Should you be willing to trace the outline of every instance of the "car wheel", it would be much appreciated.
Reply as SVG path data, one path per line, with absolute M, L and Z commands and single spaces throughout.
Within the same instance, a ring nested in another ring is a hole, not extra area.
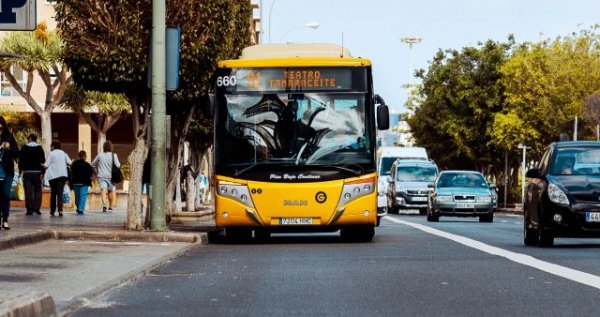
M 432 210 L 433 209 L 429 209 L 427 215 L 427 221 L 432 222 L 438 222 L 439 220 L 439 215 L 434 215 L 434 214 Z
M 549 230 L 545 229 L 541 221 L 538 227 L 538 246 L 543 247 L 552 247 L 554 242 L 554 238 L 553 234 Z
M 531 223 L 527 212 L 525 208 L 524 211 L 524 244 L 528 246 L 534 246 L 538 244 L 538 236 L 536 231 L 531 229 Z
M 489 214 L 480 216 L 479 218 L 479 222 L 482 222 L 489 223 L 493 222 L 493 213 L 491 213 Z

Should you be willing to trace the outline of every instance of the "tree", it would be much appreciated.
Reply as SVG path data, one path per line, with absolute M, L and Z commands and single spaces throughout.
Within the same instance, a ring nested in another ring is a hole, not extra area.
M 502 84 L 505 88 L 506 103 L 502 113 L 518 116 L 521 121 L 508 122 L 504 130 L 517 130 L 525 128 L 528 142 L 532 150 L 533 157 L 540 157 L 547 144 L 558 139 L 560 133 L 571 133 L 575 116 L 581 116 L 585 98 L 600 90 L 600 38 L 595 27 L 574 36 L 559 37 L 553 41 L 546 41 L 539 43 L 524 43 L 514 50 L 513 54 L 500 69 L 502 76 Z M 505 138 L 507 142 L 502 146 L 513 150 L 522 139 L 509 139 Z M 501 139 L 503 133 L 497 131 Z
M 514 40 L 510 37 L 508 43 L 499 43 L 490 40 L 475 47 L 465 47 L 460 51 L 454 50 L 438 51 L 427 71 L 419 70 L 416 76 L 422 78 L 422 85 L 419 89 L 420 96 L 414 108 L 414 114 L 407 119 L 417 144 L 427 147 L 432 157 L 438 161 L 440 165 L 455 168 L 474 168 L 487 172 L 490 166 L 498 165 L 502 156 L 489 144 L 491 137 L 488 130 L 496 113 L 504 107 L 503 88 L 499 82 L 501 75 L 497 69 L 506 61 Z
M 132 106 L 133 132 L 135 137 L 134 148 L 128 159 L 130 166 L 131 184 L 129 194 L 127 228 L 137 230 L 142 229 L 144 216 L 141 206 L 141 179 L 144 162 L 148 152 L 146 141 L 147 127 L 151 105 L 149 91 L 147 87 L 148 55 L 152 23 L 150 11 L 151 0 L 92 0 L 88 1 L 64 0 L 56 4 L 56 18 L 67 45 L 65 60 L 72 70 L 75 82 L 86 90 L 93 90 L 123 93 Z M 171 114 L 172 135 L 176 138 L 181 138 L 187 133 L 193 109 L 200 106 L 208 85 L 208 79 L 214 70 L 218 59 L 236 56 L 249 39 L 248 28 L 251 17 L 250 1 L 226 0 L 199 1 L 195 0 L 168 0 L 166 16 L 170 24 L 179 26 L 182 32 L 180 54 L 180 90 L 167 94 L 167 104 Z M 182 141 L 171 142 L 173 159 L 168 159 L 169 174 L 167 181 L 170 188 L 179 163 Z
M 41 122 L 41 143 L 45 152 L 49 154 L 52 135 L 51 114 L 61 99 L 67 86 L 71 82 L 71 78 L 63 61 L 62 56 L 65 45 L 58 32 L 48 30 L 46 24 L 42 21 L 33 32 L 14 32 L 8 35 L 3 41 L 0 49 L 10 56 L 0 59 L 0 68 L 13 87 L 39 117 Z M 45 103 L 41 105 L 32 97 L 31 92 L 35 76 L 36 72 L 46 87 Z M 18 83 L 15 77 L 15 71 L 18 67 L 27 73 L 27 82 L 24 88 Z
M 106 140 L 106 132 L 121 118 L 128 115 L 127 111 L 131 106 L 125 98 L 123 94 L 116 94 L 104 92 L 92 91 L 86 91 L 76 85 L 70 85 L 65 92 L 61 105 L 65 108 L 69 109 L 78 114 L 84 119 L 97 134 L 97 153 L 103 152 L 103 145 Z M 89 110 L 97 110 L 97 118 L 95 121 Z
M 600 93 L 594 93 L 586 98 L 583 111 L 583 115 L 586 120 L 592 123 L 596 128 L 596 139 L 600 141 Z

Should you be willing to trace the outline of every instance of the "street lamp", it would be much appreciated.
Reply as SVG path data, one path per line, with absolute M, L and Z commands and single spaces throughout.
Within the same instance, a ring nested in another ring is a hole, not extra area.
M 291 28 L 285 33 L 283 35 L 280 40 L 280 42 L 283 42 L 284 38 L 290 33 L 294 30 L 303 27 L 308 27 L 314 29 L 315 29 L 319 28 L 320 24 L 317 22 L 308 22 L 310 23 L 300 24 L 302 25 L 297 25 Z
M 402 39 L 401 37 L 400 41 L 409 45 L 409 75 L 408 84 L 409 92 L 412 84 L 412 55 L 412 48 L 414 44 L 418 44 L 422 42 L 422 38 L 416 37 L 403 37 Z
M 526 168 L 526 151 L 528 147 L 524 144 L 523 143 L 519 143 L 518 148 L 523 150 L 522 153 L 522 168 L 521 166 L 522 172 L 522 179 L 521 181 L 522 185 L 521 202 L 524 207 L 525 188 Z

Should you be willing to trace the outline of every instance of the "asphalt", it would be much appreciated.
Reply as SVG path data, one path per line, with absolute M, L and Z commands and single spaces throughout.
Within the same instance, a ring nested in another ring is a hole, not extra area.
M 0 317 L 17 316 L 47 316 L 64 315 L 88 302 L 90 298 L 139 276 L 191 250 L 207 243 L 206 231 L 214 227 L 211 207 L 207 206 L 201 212 L 178 213 L 167 231 L 162 232 L 125 230 L 126 211 L 118 210 L 108 213 L 97 211 L 87 211 L 85 215 L 78 215 L 73 211 L 66 211 L 63 217 L 50 216 L 48 209 L 42 209 L 42 215 L 26 215 L 23 208 L 12 208 L 9 222 L 12 230 L 0 230 Z
M 183 212 L 175 214 L 167 232 L 125 231 L 126 212 L 117 210 L 113 212 L 89 211 L 84 215 L 78 215 L 72 211 L 66 211 L 63 217 L 50 216 L 48 210 L 42 210 L 42 215 L 26 215 L 24 209 L 12 209 L 10 219 L 11 230 L 0 230 L 0 317 L 17 316 L 44 316 L 65 315 L 87 303 L 89 299 L 145 273 L 195 248 L 207 243 L 206 232 L 215 227 L 212 221 L 212 207 L 207 205 L 203 211 L 190 213 Z M 498 208 L 497 213 L 521 214 L 521 208 Z

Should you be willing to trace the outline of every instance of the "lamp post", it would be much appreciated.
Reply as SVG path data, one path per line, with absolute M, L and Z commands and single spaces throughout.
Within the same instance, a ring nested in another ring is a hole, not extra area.
M 308 27 L 314 29 L 318 29 L 320 25 L 318 22 L 308 22 L 310 23 L 300 24 L 302 25 L 297 25 L 291 28 L 285 33 L 283 35 L 280 40 L 280 42 L 283 42 L 284 38 L 290 33 L 294 30 L 303 27 Z
M 268 31 L 268 43 L 271 43 L 271 22 L 272 12 L 274 5 L 276 1 L 277 0 L 273 0 L 271 3 L 271 5 L 269 11 Z
M 527 147 L 524 143 L 519 143 L 518 148 L 523 150 L 522 153 L 522 167 L 521 165 L 522 173 L 522 179 L 521 181 L 522 185 L 521 202 L 523 206 L 524 204 L 525 191 L 526 165 L 526 153 Z
M 418 44 L 422 42 L 422 38 L 416 37 L 403 37 L 402 39 L 401 37 L 400 41 L 409 45 L 409 73 L 408 84 L 409 92 L 412 85 L 412 58 L 413 60 L 412 53 L 412 48 L 414 44 Z

